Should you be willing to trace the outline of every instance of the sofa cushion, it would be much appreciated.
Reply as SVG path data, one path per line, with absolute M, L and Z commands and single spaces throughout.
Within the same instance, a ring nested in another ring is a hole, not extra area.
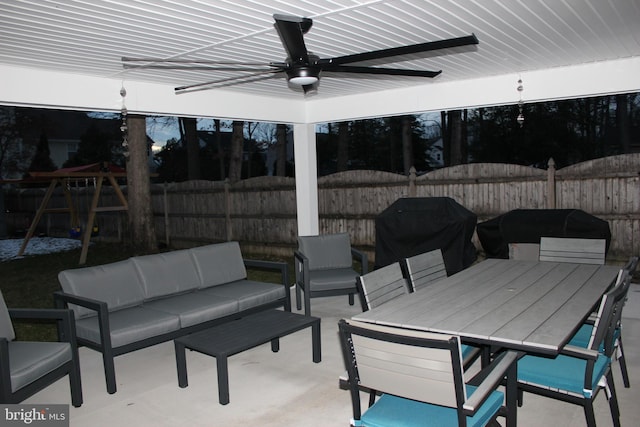
M 201 292 L 219 297 L 237 300 L 239 310 L 244 310 L 272 302 L 285 298 L 285 287 L 281 284 L 276 284 L 246 280 L 241 280 L 200 291 Z
M 199 285 L 199 278 L 195 269 L 192 259 L 187 250 L 178 250 L 169 252 L 135 257 L 132 259 L 140 278 L 144 292 L 145 300 L 149 300 L 172 294 L 185 292 L 196 289 Z
M 309 260 L 309 269 L 312 270 L 342 268 L 350 268 L 353 262 L 351 253 L 350 236 L 346 233 L 338 233 L 338 234 L 311 236 L 298 236 L 299 249 Z
M 206 288 L 223 284 L 239 280 L 246 279 L 247 275 L 246 269 L 238 242 L 228 242 L 224 243 L 208 245 L 189 249 L 189 251 L 194 261 L 200 281 L 200 288 Z
M 125 308 L 141 304 L 144 299 L 144 292 L 132 260 L 126 260 L 98 266 L 66 270 L 59 273 L 58 278 L 64 292 L 74 295 L 93 299 L 107 303 L 109 311 Z M 76 319 L 96 315 L 96 311 L 70 304 L 69 306 L 74 312 Z
M 154 337 L 180 329 L 180 321 L 177 315 L 138 306 L 111 312 L 109 314 L 109 319 L 111 334 L 112 347 L 118 347 L 143 340 L 147 338 Z M 76 321 L 76 332 L 78 337 L 100 344 L 100 334 L 97 316 L 81 319 Z
M 156 310 L 169 313 L 178 316 L 180 320 L 180 326 L 184 328 L 226 316 L 238 312 L 238 301 L 235 299 L 231 299 L 216 295 L 211 295 L 198 291 L 185 294 L 168 297 L 149 302 L 144 305 L 145 307 Z

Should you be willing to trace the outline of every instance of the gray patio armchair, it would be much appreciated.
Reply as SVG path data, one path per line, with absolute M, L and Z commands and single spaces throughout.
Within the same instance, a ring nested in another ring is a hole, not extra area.
M 349 379 L 353 415 L 352 426 L 413 426 L 438 425 L 479 426 L 495 424 L 496 417 L 504 415 L 511 426 L 515 424 L 516 398 L 516 369 L 517 353 L 505 352 L 497 356 L 490 365 L 468 381 L 462 368 L 459 337 L 445 334 L 439 334 L 344 320 L 339 321 L 339 335 Z M 369 408 L 362 410 L 360 394 L 363 389 L 370 392 Z M 506 393 L 498 389 L 504 381 Z
M 294 253 L 294 257 L 296 284 L 296 309 L 301 310 L 302 293 L 304 293 L 304 309 L 306 315 L 311 315 L 310 299 L 316 297 L 322 297 L 340 295 L 348 295 L 350 305 L 354 305 L 354 295 L 358 292 L 355 278 L 368 272 L 368 262 L 366 254 L 356 249 L 351 247 L 349 235 L 345 233 L 314 236 L 298 236 L 298 249 Z M 353 267 L 354 259 L 359 261 L 361 271 L 359 274 Z
M 19 403 L 65 376 L 69 376 L 71 395 L 71 402 L 74 407 L 80 407 L 83 402 L 78 352 L 75 336 L 75 325 L 72 311 L 65 309 L 8 309 L 0 292 L 0 402 L 4 404 L 14 404 Z M 59 342 L 44 342 L 22 341 L 17 340 L 11 319 L 57 321 Z

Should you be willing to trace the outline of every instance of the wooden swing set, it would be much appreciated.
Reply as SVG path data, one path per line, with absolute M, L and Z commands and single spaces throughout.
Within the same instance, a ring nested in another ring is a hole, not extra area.
M 17 256 L 22 256 L 42 217 L 46 213 L 69 213 L 72 231 L 80 227 L 78 211 L 73 201 L 70 188 L 73 182 L 77 183 L 82 180 L 93 179 L 95 186 L 94 194 L 91 203 L 85 228 L 82 233 L 82 249 L 79 264 L 85 264 L 97 212 L 128 211 L 128 203 L 115 178 L 126 177 L 126 172 L 122 168 L 106 163 L 97 163 L 89 165 L 62 169 L 51 172 L 29 172 L 35 180 L 50 180 L 50 184 L 44 197 L 29 228 Z M 116 206 L 98 206 L 103 183 L 105 179 L 111 184 L 120 203 Z M 66 208 L 47 208 L 54 191 L 59 184 L 61 187 L 67 204 Z

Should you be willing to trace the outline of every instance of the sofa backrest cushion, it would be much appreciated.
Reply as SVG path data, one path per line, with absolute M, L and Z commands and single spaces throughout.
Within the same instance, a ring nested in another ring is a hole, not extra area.
M 352 266 L 352 261 L 350 239 L 348 233 L 340 233 L 336 234 L 313 236 L 298 236 L 299 249 L 309 260 L 309 266 L 310 270 L 321 270 L 339 268 L 348 268 Z
M 226 242 L 224 243 L 214 244 L 197 247 L 189 249 L 191 255 L 194 261 L 200 280 L 200 287 L 205 288 L 248 278 L 247 273 L 238 242 Z
M 15 334 L 10 316 L 5 302 L 2 294 L 0 291 L 0 338 L 5 338 L 9 341 L 15 340 Z
M 78 296 L 94 299 L 99 301 L 106 302 L 110 311 L 142 304 L 144 297 L 144 292 L 131 258 L 126 260 L 103 265 L 66 270 L 59 273 L 58 278 L 64 292 Z M 80 318 L 95 315 L 95 311 L 75 305 L 70 305 L 76 318 Z
M 197 289 L 200 283 L 191 257 L 187 250 L 178 250 L 170 252 L 140 256 L 132 258 L 143 287 L 145 300 L 149 300 L 172 294 L 181 293 Z

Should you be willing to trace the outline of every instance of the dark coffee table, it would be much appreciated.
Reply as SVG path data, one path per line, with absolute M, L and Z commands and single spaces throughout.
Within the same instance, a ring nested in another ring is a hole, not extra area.
M 270 341 L 273 353 L 279 351 L 279 338 L 308 327 L 312 327 L 312 342 L 313 362 L 319 363 L 321 359 L 320 318 L 302 315 L 280 310 L 268 310 L 246 316 L 237 320 L 214 326 L 208 329 L 178 338 L 174 340 L 179 387 L 183 388 L 188 386 L 185 349 L 193 350 L 216 358 L 217 365 L 219 401 L 223 405 L 229 403 L 228 366 L 228 357 Z

